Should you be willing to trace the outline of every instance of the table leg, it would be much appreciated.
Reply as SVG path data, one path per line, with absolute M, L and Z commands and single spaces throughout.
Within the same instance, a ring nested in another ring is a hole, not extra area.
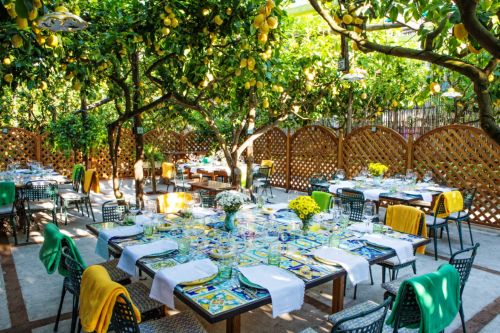
M 226 333 L 240 333 L 241 329 L 241 316 L 239 315 L 237 315 L 233 317 L 226 320 Z
M 342 276 L 337 278 L 333 280 L 332 299 L 332 305 L 331 312 L 334 313 L 338 312 L 342 310 L 343 310 L 344 302 L 344 297 L 345 275 Z

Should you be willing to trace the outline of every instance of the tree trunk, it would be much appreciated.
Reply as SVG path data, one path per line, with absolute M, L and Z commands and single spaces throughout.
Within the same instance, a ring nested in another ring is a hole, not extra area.
M 134 127 L 135 149 L 135 155 L 136 159 L 134 167 L 135 190 L 136 194 L 136 205 L 142 207 L 144 203 L 144 173 L 143 169 L 144 153 L 144 137 L 142 133 L 138 133 L 138 128 L 142 126 L 142 115 L 134 116 Z M 154 173 L 154 163 L 151 167 L 152 172 Z
M 474 82 L 474 89 L 479 108 L 479 116 L 481 127 L 494 141 L 500 144 L 500 130 L 497 124 L 493 115 L 492 103 L 490 94 L 489 89 L 489 83 L 487 77 L 482 79 Z
M 121 124 L 113 123 L 108 126 L 108 141 L 109 151 L 112 168 L 112 176 L 113 188 L 114 194 L 117 199 L 121 199 L 123 196 L 122 192 L 119 189 L 118 164 L 118 148 L 120 143 L 121 129 Z
M 231 160 L 227 161 L 229 168 L 230 166 L 231 174 L 231 184 L 239 188 L 241 184 L 241 171 L 237 165 L 238 161 L 238 155 L 237 151 L 231 153 Z
M 80 105 L 81 113 L 82 123 L 84 131 L 85 134 L 89 130 L 88 127 L 88 122 L 87 103 L 86 98 L 83 92 L 80 93 L 81 103 L 81 107 Z M 84 151 L 82 152 L 83 156 L 83 165 L 84 163 L 86 169 L 90 168 L 89 167 L 88 161 L 89 161 L 88 151 Z M 76 157 L 75 159 L 75 164 L 76 162 Z
M 254 161 L 253 140 L 246 150 L 246 161 L 247 165 L 246 176 L 246 182 L 245 187 L 248 189 L 252 189 L 253 185 L 253 172 L 252 168 Z M 250 109 L 248 116 L 248 122 L 247 133 L 253 136 L 255 128 L 256 106 L 256 98 L 255 93 L 256 92 L 252 91 L 250 97 L 250 101 L 249 105 Z

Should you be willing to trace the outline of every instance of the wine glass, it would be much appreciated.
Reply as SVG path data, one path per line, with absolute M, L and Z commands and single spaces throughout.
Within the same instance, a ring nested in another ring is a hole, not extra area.
M 345 178 L 345 171 L 342 169 L 338 169 L 336 174 L 336 178 L 340 180 L 346 179 Z
M 371 224 L 375 216 L 376 212 L 376 207 L 374 203 L 372 202 L 366 202 L 363 209 L 363 213 L 364 229 L 365 233 L 368 233 L 370 229 Z
M 365 167 L 363 167 L 360 172 L 359 176 L 363 178 L 366 178 L 368 175 L 369 174 L 367 168 Z
M 433 178 L 433 174 L 432 171 L 428 170 L 426 171 L 425 172 L 423 176 L 423 181 L 426 183 L 430 182 Z

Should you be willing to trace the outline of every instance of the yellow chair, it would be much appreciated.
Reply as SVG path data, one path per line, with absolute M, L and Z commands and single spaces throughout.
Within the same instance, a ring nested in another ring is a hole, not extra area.
M 193 200 L 192 194 L 187 192 L 175 192 L 171 193 L 167 193 L 157 197 L 157 213 L 175 213 L 186 208 L 188 202 Z
M 275 162 L 272 160 L 262 160 L 261 163 L 261 167 L 268 168 L 270 169 L 269 176 L 272 176 L 274 174 L 275 170 Z
M 161 166 L 162 173 L 161 174 L 161 178 L 167 186 L 167 192 L 170 185 L 176 186 L 175 185 L 173 181 L 174 181 L 176 174 L 176 169 L 174 163 L 164 162 L 163 162 Z

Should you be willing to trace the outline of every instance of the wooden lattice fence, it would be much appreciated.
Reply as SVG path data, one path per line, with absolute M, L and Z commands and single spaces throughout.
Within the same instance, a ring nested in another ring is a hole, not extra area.
M 405 173 L 408 160 L 407 143 L 401 135 L 393 130 L 382 126 L 364 126 L 356 129 L 346 136 L 343 145 L 343 165 L 349 178 L 355 176 L 371 162 L 380 162 L 390 167 L 386 175 L 390 176 L 396 173 Z
M 47 134 L 44 134 L 39 137 L 40 139 L 40 155 L 39 160 L 42 164 L 47 165 L 51 165 L 55 170 L 64 175 L 68 176 L 71 174 L 73 166 L 75 163 L 75 158 L 73 155 L 67 156 L 63 153 L 59 151 L 54 150 L 50 143 L 49 138 Z M 82 163 L 82 159 L 81 154 L 78 153 L 76 163 Z
M 330 129 L 320 126 L 306 126 L 301 128 L 290 137 L 289 184 L 291 189 L 306 190 L 309 184 L 310 177 L 316 174 L 330 175 L 334 173 L 337 168 L 338 144 L 338 138 Z
M 0 169 L 5 169 L 9 163 L 12 161 L 24 163 L 30 160 L 37 160 L 37 146 L 40 142 L 37 135 L 29 131 L 18 128 L 4 128 L 0 134 L 0 138 L 1 142 L 0 147 Z
M 135 161 L 135 141 L 132 132 L 128 129 L 122 129 L 121 132 L 120 144 L 118 152 L 118 175 L 121 177 L 133 177 L 133 168 Z M 92 167 L 95 167 L 101 178 L 106 179 L 110 179 L 112 176 L 112 167 L 108 148 L 106 145 L 97 152 L 93 154 L 92 161 Z
M 198 132 L 193 131 L 186 133 L 183 137 L 184 141 L 183 144 L 183 148 L 187 153 L 204 154 L 209 151 L 211 142 L 213 138 L 207 135 L 204 135 Z
M 435 129 L 423 135 L 415 141 L 413 150 L 414 168 L 421 174 L 427 170 L 431 170 L 440 180 L 450 186 L 461 188 L 477 187 L 477 192 L 472 213 L 475 222 L 492 226 L 500 227 L 500 201 L 499 197 L 500 181 L 500 154 L 498 145 L 489 138 L 482 130 L 468 126 L 460 125 L 451 125 Z
M 273 186 L 286 187 L 287 177 L 287 136 L 280 128 L 273 128 L 254 141 L 254 158 L 256 163 L 259 163 L 263 160 L 273 160 L 275 163 L 275 172 L 271 181 Z

